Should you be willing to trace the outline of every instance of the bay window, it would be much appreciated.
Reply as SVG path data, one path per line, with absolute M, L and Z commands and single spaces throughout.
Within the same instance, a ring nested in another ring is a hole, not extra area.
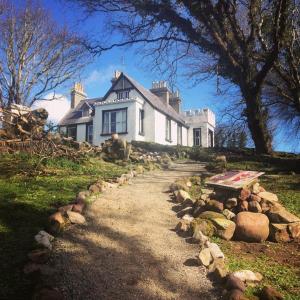
M 102 134 L 122 133 L 126 133 L 127 131 L 127 108 L 125 109 L 111 110 L 107 111 L 103 111 L 102 120 Z

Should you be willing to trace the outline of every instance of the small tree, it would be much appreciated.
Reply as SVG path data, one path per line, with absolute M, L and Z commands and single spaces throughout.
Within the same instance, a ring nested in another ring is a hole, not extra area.
M 36 3 L 26 2 L 25 7 L 18 9 L 8 1 L 2 1 L 0 4 L 0 107 L 8 107 L 12 104 L 20 104 L 30 106 L 37 100 L 43 99 L 46 93 L 52 91 L 78 74 L 82 67 L 86 65 L 87 61 L 87 56 L 85 48 L 81 44 L 79 37 L 69 31 L 66 27 L 60 28 L 53 20 L 48 12 Z

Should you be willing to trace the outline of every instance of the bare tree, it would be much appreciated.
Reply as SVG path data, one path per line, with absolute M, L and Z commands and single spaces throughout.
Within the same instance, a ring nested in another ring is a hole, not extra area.
M 88 13 L 96 12 L 110 16 L 111 30 L 116 31 L 122 34 L 122 39 L 107 45 L 98 42 L 89 46 L 91 50 L 97 53 L 117 47 L 140 43 L 152 51 L 152 56 L 156 64 L 162 62 L 158 58 L 174 56 L 173 65 L 192 51 L 210 56 L 211 63 L 203 69 L 203 58 L 194 69 L 192 75 L 204 71 L 217 73 L 239 87 L 246 109 L 247 123 L 257 151 L 261 153 L 270 153 L 272 149 L 272 139 L 268 127 L 268 112 L 262 104 L 262 90 L 266 77 L 274 65 L 282 45 L 282 41 L 287 28 L 288 11 L 291 0 L 276 0 L 272 1 L 262 0 L 209 0 L 195 1 L 185 0 L 179 1 L 163 0 L 159 1 L 127 0 L 120 1 L 114 0 L 72 0 L 85 6 Z
M 87 62 L 87 51 L 82 45 L 79 37 L 69 31 L 66 27 L 60 28 L 52 19 L 49 13 L 35 2 L 28 1 L 25 7 L 18 9 L 8 1 L 2 1 L 3 12 L 0 16 L 0 107 L 7 107 L 13 104 L 21 104 L 30 106 L 37 100 L 43 99 L 46 93 L 52 91 L 78 74 L 81 69 Z

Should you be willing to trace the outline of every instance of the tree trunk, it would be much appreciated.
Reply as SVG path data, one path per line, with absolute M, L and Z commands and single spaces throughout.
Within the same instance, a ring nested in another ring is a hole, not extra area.
M 246 104 L 246 112 L 248 127 L 255 145 L 256 152 L 260 154 L 272 154 L 272 137 L 267 125 L 268 119 L 268 113 L 263 109 L 261 101 L 261 93 L 257 92 L 253 89 L 249 89 L 251 90 L 244 91 L 243 94 Z

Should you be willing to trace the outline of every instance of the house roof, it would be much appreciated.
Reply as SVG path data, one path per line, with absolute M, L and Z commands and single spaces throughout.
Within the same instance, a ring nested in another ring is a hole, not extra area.
M 87 99 L 81 100 L 78 104 L 74 109 L 70 109 L 67 114 L 63 117 L 59 123 L 59 125 L 63 126 L 66 125 L 70 125 L 83 123 L 87 123 L 92 121 L 92 116 L 84 117 L 82 117 L 82 115 L 81 111 L 84 105 L 86 105 L 90 108 L 93 109 L 95 103 L 100 101 L 104 98 L 94 98 L 92 99 Z
M 174 109 L 173 107 L 169 105 L 164 103 L 161 99 L 149 90 L 144 87 L 139 83 L 135 80 L 127 75 L 122 73 L 136 88 L 149 103 L 156 109 L 164 114 L 168 116 L 172 119 L 186 126 L 184 118 L 178 113 Z

